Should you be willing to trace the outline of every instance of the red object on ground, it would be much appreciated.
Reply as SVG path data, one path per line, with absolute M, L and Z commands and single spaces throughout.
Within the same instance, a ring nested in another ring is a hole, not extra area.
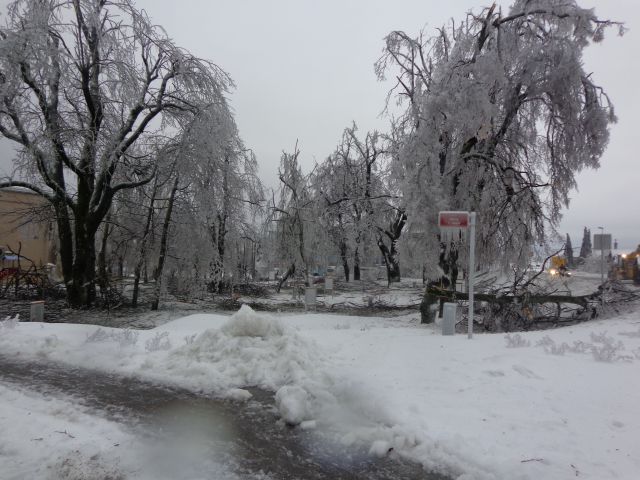
M 0 279 L 14 275 L 19 272 L 17 268 L 7 268 L 5 269 L 0 270 Z

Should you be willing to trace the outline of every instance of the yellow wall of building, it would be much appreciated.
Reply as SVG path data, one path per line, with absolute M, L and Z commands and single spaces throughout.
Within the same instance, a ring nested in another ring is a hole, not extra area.
M 47 215 L 46 207 L 48 203 L 42 197 L 22 189 L 10 188 L 12 189 L 0 189 L 0 248 L 6 254 L 16 253 L 20 252 L 20 267 L 26 269 L 30 267 L 32 261 L 38 268 L 49 263 L 56 263 L 54 219 Z M 17 262 L 0 261 L 0 267 L 17 266 Z

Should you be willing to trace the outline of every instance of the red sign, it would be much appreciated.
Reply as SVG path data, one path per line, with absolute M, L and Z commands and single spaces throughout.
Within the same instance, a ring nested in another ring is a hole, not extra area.
M 468 212 L 464 211 L 440 211 L 439 214 L 439 227 L 462 228 L 467 228 L 469 225 L 469 216 Z

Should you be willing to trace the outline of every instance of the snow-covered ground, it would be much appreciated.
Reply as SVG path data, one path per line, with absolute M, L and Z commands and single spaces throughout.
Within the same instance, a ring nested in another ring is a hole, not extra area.
M 17 389 L 12 385 L 0 383 L 0 478 L 8 480 L 34 478 L 48 479 L 67 478 L 81 478 L 88 479 L 115 478 L 131 459 L 134 444 L 132 437 L 118 425 L 90 414 L 70 399 L 47 398 L 26 390 Z
M 178 319 L 148 331 L 100 328 L 88 325 L 4 322 L 0 329 L 0 353 L 115 372 L 243 400 L 251 395 L 245 387 L 258 386 L 272 390 L 282 419 L 345 445 L 366 445 L 372 455 L 385 455 L 391 451 L 421 461 L 425 467 L 463 479 L 636 479 L 640 468 L 640 407 L 640 389 L 637 382 L 640 363 L 640 312 L 560 329 L 506 336 L 502 334 L 442 337 L 436 325 L 420 326 L 417 314 L 393 319 L 315 314 L 265 315 L 244 307 L 233 316 L 201 314 Z M 36 462 L 56 468 L 61 460 L 48 457 L 44 445 L 37 455 L 24 448 L 33 438 L 45 437 L 37 424 L 21 434 L 15 423 L 20 409 L 32 402 L 40 418 L 49 417 L 51 436 L 71 441 L 55 431 L 65 431 L 65 407 L 0 386 L 0 428 L 4 432 L 0 444 L 0 478 L 20 471 L 18 466 Z M 128 434 L 105 422 L 85 418 L 81 411 L 74 419 L 79 427 L 95 432 L 94 442 L 127 443 Z M 102 464 L 111 465 L 109 456 Z

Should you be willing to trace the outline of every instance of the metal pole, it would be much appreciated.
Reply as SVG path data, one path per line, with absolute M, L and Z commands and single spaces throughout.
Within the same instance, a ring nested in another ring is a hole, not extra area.
M 598 227 L 601 231 L 600 239 L 601 259 L 601 278 L 602 296 L 601 301 L 603 307 L 605 303 L 605 297 L 604 292 L 605 294 L 604 277 L 604 227 Z
M 468 324 L 468 338 L 472 340 L 473 334 L 473 324 L 474 302 L 474 287 L 475 265 L 475 238 L 476 216 L 476 212 L 470 212 L 469 217 L 469 264 L 468 287 L 469 301 Z

